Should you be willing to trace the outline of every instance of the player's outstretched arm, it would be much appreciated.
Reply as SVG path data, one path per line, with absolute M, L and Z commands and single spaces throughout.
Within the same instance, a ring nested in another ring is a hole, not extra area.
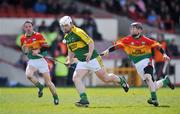
M 112 45 L 114 46 L 111 46 L 100 54 L 101 56 L 105 56 L 103 55 L 108 56 L 109 52 L 112 52 L 116 50 L 117 48 L 116 49 L 117 45 Z
M 159 51 L 163 54 L 163 57 L 165 61 L 170 61 L 170 57 L 168 56 L 167 55 L 164 50 L 163 48 L 159 47 L 158 46 Z

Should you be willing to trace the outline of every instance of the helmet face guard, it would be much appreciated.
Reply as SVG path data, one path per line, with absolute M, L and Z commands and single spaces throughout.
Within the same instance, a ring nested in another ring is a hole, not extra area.
M 142 24 L 139 22 L 135 22 L 131 24 L 131 28 L 134 27 L 138 29 L 144 30 L 143 29 Z
M 142 24 L 138 22 L 135 22 L 131 24 L 130 30 L 136 28 L 138 30 L 143 30 Z M 136 39 L 141 38 L 139 37 L 143 34 L 140 32 L 137 34 L 132 34 L 132 37 Z

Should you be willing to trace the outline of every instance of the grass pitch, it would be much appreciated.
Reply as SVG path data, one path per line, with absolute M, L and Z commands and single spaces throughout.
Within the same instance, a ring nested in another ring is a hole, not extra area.
M 91 105 L 87 108 L 77 107 L 74 105 L 74 101 L 79 100 L 79 97 L 75 89 L 76 88 L 58 88 L 58 92 L 60 99 L 60 103 L 57 107 L 53 103 L 53 99 L 48 89 L 44 89 L 44 94 L 42 98 L 37 97 L 37 88 L 0 88 L 0 114 L 180 114 L 180 88 L 177 88 L 173 91 L 168 88 L 164 88 L 160 89 L 157 93 L 160 105 L 159 107 L 155 107 L 151 105 L 147 104 L 147 100 L 150 94 L 148 88 L 130 88 L 130 92 L 126 93 L 120 88 L 88 88 L 87 91 L 88 97 Z

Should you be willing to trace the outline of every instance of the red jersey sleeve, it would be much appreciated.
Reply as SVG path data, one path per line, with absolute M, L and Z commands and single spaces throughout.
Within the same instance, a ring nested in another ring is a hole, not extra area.
M 42 34 L 38 33 L 36 33 L 37 40 L 40 41 L 45 41 L 45 39 Z
M 37 34 L 37 41 L 39 42 L 42 47 L 48 47 L 48 45 L 45 39 L 42 34 L 38 33 Z
M 119 40 L 118 39 L 115 43 L 116 47 L 116 49 L 120 48 L 124 48 L 124 38 L 123 38 Z
M 24 35 L 21 35 L 21 40 L 20 38 L 21 46 L 23 46 L 25 39 Z
M 151 48 L 155 48 L 160 46 L 162 45 L 158 42 L 154 40 L 147 38 L 146 37 L 146 41 Z

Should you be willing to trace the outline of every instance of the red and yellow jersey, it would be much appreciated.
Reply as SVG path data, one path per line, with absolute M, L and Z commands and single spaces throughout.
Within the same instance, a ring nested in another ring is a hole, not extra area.
M 34 34 L 32 36 L 28 37 L 26 35 L 22 35 L 21 38 L 21 46 L 24 45 L 25 45 L 29 48 L 34 48 L 32 49 L 41 48 L 41 45 L 46 42 L 43 36 L 41 36 L 43 35 L 37 32 L 34 32 Z
M 26 35 L 22 35 L 21 38 L 21 46 L 25 45 L 27 47 L 30 49 L 41 49 L 42 47 L 42 45 L 47 44 L 44 37 L 42 36 L 43 35 L 37 32 L 34 32 L 33 35 L 32 35 L 28 37 Z M 31 59 L 36 59 L 41 57 L 33 56 L 31 50 L 28 54 L 28 58 Z M 47 55 L 47 52 L 46 51 L 44 52 L 40 53 L 43 55 Z
M 121 39 L 117 41 L 116 42 L 117 48 L 122 48 L 128 55 L 131 60 L 135 63 L 136 63 L 146 58 L 151 58 L 152 54 L 152 50 L 150 49 L 157 47 L 161 45 L 156 41 L 150 39 L 144 36 L 142 36 L 138 39 L 133 38 L 132 36 L 128 36 L 126 37 Z

